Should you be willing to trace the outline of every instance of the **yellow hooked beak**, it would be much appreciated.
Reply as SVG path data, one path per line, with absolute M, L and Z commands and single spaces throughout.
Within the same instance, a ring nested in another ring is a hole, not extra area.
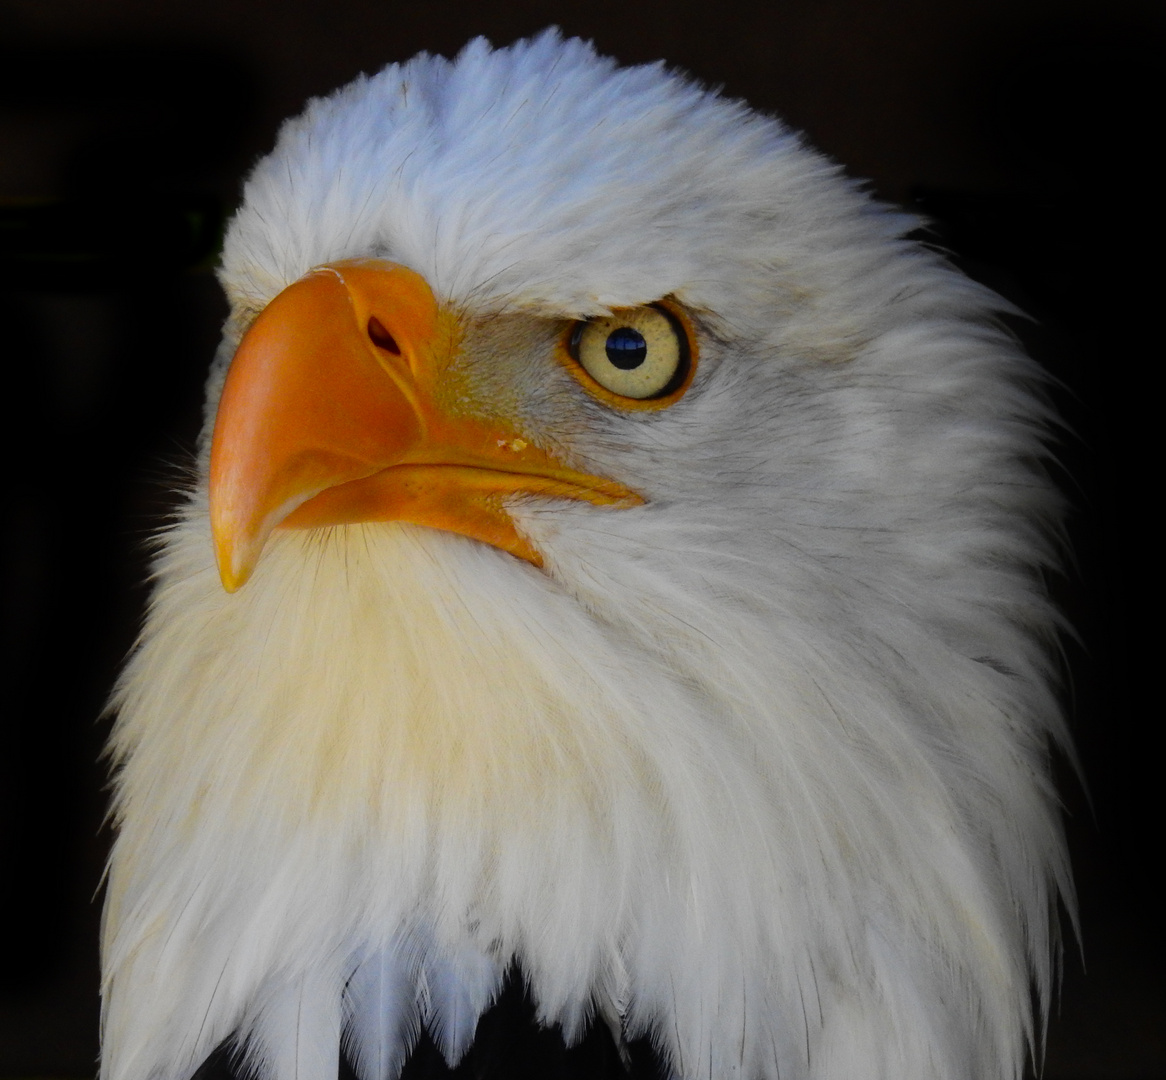
M 217 560 L 224 587 L 232 593 L 248 580 L 274 527 L 309 528 L 361 522 L 404 521 L 451 531 L 488 543 L 540 567 L 543 557 L 515 526 L 505 507 L 508 496 L 529 495 L 583 500 L 598 505 L 633 506 L 644 500 L 621 483 L 572 470 L 501 422 L 468 416 L 443 392 L 442 377 L 458 349 L 457 317 L 440 307 L 424 278 L 402 266 L 379 260 L 351 260 L 318 267 L 280 293 L 260 315 L 241 341 L 226 378 L 213 433 L 210 474 L 210 513 Z

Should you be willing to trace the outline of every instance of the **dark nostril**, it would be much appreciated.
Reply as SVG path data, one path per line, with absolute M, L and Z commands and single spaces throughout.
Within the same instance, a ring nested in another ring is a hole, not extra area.
M 379 320 L 374 316 L 369 318 L 367 326 L 367 332 L 370 339 L 376 346 L 389 352 L 395 356 L 401 356 L 401 350 L 395 339 Z

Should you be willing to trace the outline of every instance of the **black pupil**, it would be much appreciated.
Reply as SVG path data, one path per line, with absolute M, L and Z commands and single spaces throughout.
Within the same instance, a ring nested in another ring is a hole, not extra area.
M 620 327 L 610 333 L 606 342 L 606 355 L 613 366 L 622 370 L 630 370 L 638 367 L 644 362 L 647 352 L 647 345 L 643 336 L 637 331 L 629 327 Z

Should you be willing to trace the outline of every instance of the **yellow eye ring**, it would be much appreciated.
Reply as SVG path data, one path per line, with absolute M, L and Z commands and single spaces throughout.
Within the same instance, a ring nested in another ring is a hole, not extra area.
M 579 321 L 569 326 L 563 340 L 563 349 L 569 369 L 587 390 L 605 403 L 624 410 L 654 410 L 666 408 L 681 398 L 691 383 L 696 367 L 695 338 L 691 324 L 678 306 L 662 301 L 651 305 L 616 310 L 610 315 Z

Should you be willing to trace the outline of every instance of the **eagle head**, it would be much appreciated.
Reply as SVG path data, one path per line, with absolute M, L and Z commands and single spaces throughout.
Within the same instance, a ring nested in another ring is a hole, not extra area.
M 1057 619 L 1042 587 L 1060 503 L 1041 467 L 1047 414 L 1036 369 L 992 316 L 1002 303 L 907 235 L 917 222 L 876 202 L 786 127 L 658 65 L 624 68 L 553 32 L 496 51 L 479 39 L 452 61 L 423 55 L 311 102 L 252 173 L 227 236 L 220 275 L 232 309 L 211 375 L 197 482 L 161 544 L 151 611 L 116 694 L 116 824 L 104 928 L 104 1080 L 184 1080 L 228 1038 L 263 1080 L 334 1080 L 341 1047 L 361 1080 L 394 1080 L 422 1027 L 456 1064 L 511 965 L 520 965 L 540 1021 L 574 1042 L 598 1018 L 622 1041 L 649 1035 L 676 1080 L 1013 1080 L 1021 1074 L 1049 992 L 1056 898 L 1070 890 L 1047 754 L 1063 736 L 1049 647 Z

